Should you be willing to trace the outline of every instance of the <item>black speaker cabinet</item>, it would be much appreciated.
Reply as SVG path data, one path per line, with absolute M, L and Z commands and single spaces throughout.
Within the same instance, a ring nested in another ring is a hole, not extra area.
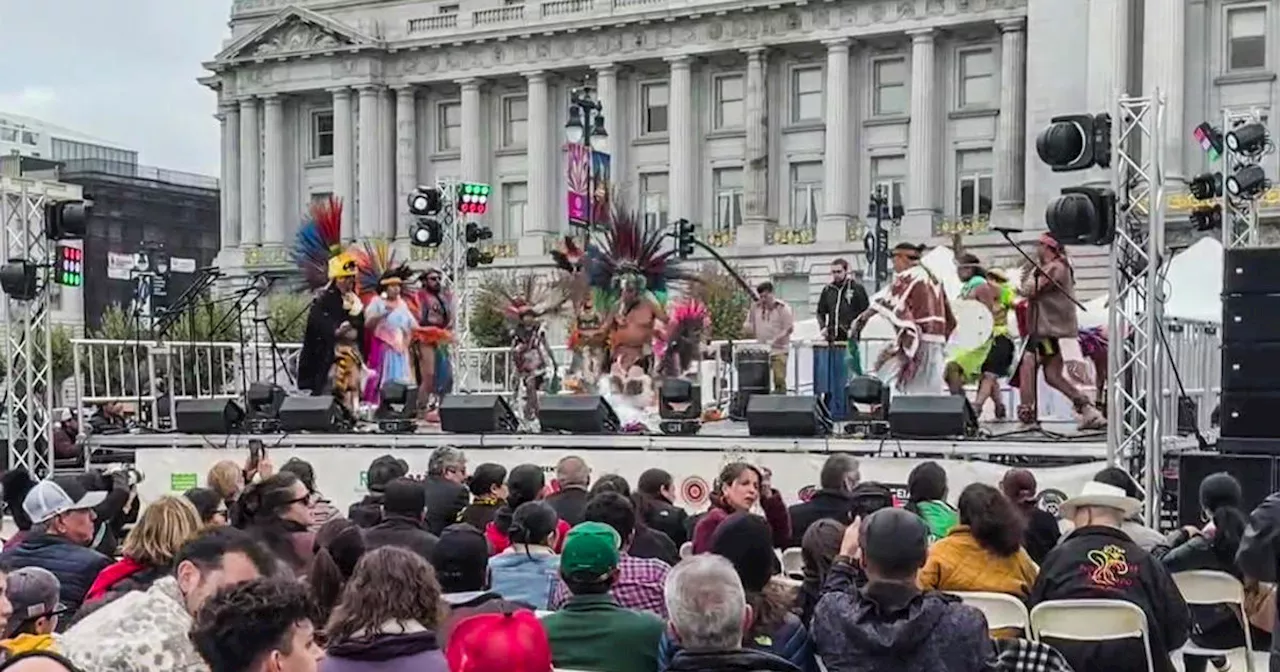
M 177 401 L 175 411 L 175 427 L 178 432 L 192 434 L 228 434 L 238 431 L 245 416 L 245 411 L 237 401 L 229 399 L 189 399 Z
M 1224 454 L 1239 455 L 1266 456 L 1280 458 L 1280 438 L 1249 438 L 1227 437 L 1219 437 L 1217 444 L 1218 452 Z
M 480 434 L 491 433 L 513 433 L 519 428 L 516 416 L 505 398 L 498 394 L 449 394 L 442 399 L 439 408 L 441 427 L 443 432 Z
M 1277 426 L 1276 417 L 1277 410 L 1280 406 L 1280 392 L 1246 391 L 1224 389 L 1221 396 L 1220 407 L 1220 418 L 1221 436 L 1236 438 L 1255 438 L 1262 439 L 1280 437 L 1280 426 Z
M 1221 347 L 1222 377 L 1221 383 L 1223 392 L 1258 391 L 1280 391 L 1280 342 L 1236 342 L 1224 342 Z
M 1280 247 L 1242 247 L 1224 250 L 1224 275 L 1223 290 L 1224 294 L 1280 294 Z
M 1181 454 L 1178 461 L 1178 506 L 1180 526 L 1193 525 L 1198 527 L 1204 524 L 1199 499 L 1199 486 L 1206 476 L 1221 472 L 1230 473 L 1240 483 L 1243 495 L 1241 508 L 1247 515 L 1270 494 L 1276 489 L 1279 461 L 1274 457 L 1251 455 L 1230 455 L 1194 452 Z
M 1280 341 L 1280 294 L 1275 295 L 1224 295 L 1223 300 L 1223 314 L 1222 335 L 1224 343 Z
M 335 432 L 344 429 L 347 423 L 342 409 L 334 397 L 326 395 L 321 396 L 291 396 L 286 398 L 281 405 L 279 411 L 280 429 L 285 432 Z
M 888 420 L 891 433 L 898 437 L 923 438 L 965 436 L 977 427 L 976 415 L 966 397 L 959 395 L 919 395 L 905 396 L 899 395 L 891 399 L 888 415 Z
M 827 435 L 830 430 L 830 422 L 819 398 L 813 395 L 772 395 L 752 394 L 747 403 L 745 414 L 749 436 L 774 437 L 814 437 Z
M 621 427 L 618 417 L 605 399 L 598 395 L 545 395 L 541 401 L 538 417 L 542 432 L 563 432 L 575 434 L 606 434 L 617 433 Z

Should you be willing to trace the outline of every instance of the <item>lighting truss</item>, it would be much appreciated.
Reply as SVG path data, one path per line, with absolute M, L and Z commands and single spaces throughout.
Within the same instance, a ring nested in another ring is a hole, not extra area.
M 474 290 L 466 262 L 465 216 L 458 211 L 457 190 L 462 181 L 451 178 L 437 179 L 436 186 L 441 191 L 443 205 L 440 215 L 442 240 L 436 260 L 431 266 L 439 269 L 453 294 L 453 325 L 454 343 L 464 346 L 469 345 L 469 322 Z M 478 362 L 473 362 L 464 353 L 464 348 L 454 348 L 452 361 L 454 386 L 457 390 L 465 389 L 473 368 L 478 372 Z
M 1253 247 L 1261 245 L 1258 218 L 1258 204 L 1256 200 L 1231 196 L 1225 186 L 1225 180 L 1234 174 L 1242 167 L 1258 163 L 1261 156 L 1245 156 L 1232 151 L 1224 141 L 1223 146 L 1222 167 L 1223 185 L 1220 203 L 1223 216 L 1222 241 L 1224 248 Z M 1243 111 L 1224 110 L 1222 130 L 1223 136 L 1239 125 L 1252 122 L 1265 122 L 1256 110 Z
M 1159 263 L 1164 247 L 1164 226 L 1167 192 L 1164 162 L 1164 98 L 1158 89 L 1152 96 L 1140 98 L 1123 97 L 1119 100 L 1114 142 L 1116 157 L 1113 184 L 1117 197 L 1117 234 L 1112 248 L 1109 281 L 1108 462 L 1127 469 L 1145 489 L 1145 514 L 1149 524 L 1159 517 L 1162 466 L 1160 403 L 1163 301 L 1161 296 Z

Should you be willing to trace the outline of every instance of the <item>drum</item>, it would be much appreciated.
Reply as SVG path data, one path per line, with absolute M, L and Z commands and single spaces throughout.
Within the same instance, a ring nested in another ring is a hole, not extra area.
M 824 400 L 833 420 L 838 421 L 848 420 L 851 416 L 846 389 L 848 378 L 848 368 L 846 364 L 847 347 L 845 343 L 814 343 L 813 348 L 813 369 L 814 393 Z
M 956 327 L 951 336 L 947 345 L 948 354 L 963 352 L 980 347 L 990 339 L 993 333 L 994 319 L 990 310 L 980 302 L 972 299 L 959 299 L 952 302 L 951 307 L 956 320 Z
M 770 389 L 771 376 L 770 367 L 770 354 L 768 350 L 760 349 L 744 349 L 735 351 L 735 370 L 737 374 L 738 390 L 748 392 L 768 393 Z

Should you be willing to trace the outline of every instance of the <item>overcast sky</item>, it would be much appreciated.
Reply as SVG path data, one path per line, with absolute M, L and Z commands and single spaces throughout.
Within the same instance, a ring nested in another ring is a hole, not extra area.
M 231 0 L 0 0 L 0 110 L 34 117 L 137 150 L 144 164 L 214 176 L 219 174 L 219 136 L 214 93 L 195 82 L 204 73 L 200 64 L 213 58 L 227 35 Z

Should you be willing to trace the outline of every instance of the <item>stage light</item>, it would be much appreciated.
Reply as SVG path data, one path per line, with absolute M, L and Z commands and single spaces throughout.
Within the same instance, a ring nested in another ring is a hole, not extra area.
M 1222 225 L 1222 211 L 1220 205 L 1216 204 L 1210 206 L 1204 206 L 1193 209 L 1190 215 L 1190 220 L 1193 226 L 1196 231 L 1210 231 L 1219 229 Z
M 416 424 L 413 417 L 417 409 L 418 387 L 395 382 L 383 384 L 379 390 L 379 404 L 373 416 L 378 423 L 379 431 L 383 433 L 408 433 L 416 430 Z
M 35 299 L 38 293 L 37 270 L 36 265 L 20 258 L 15 258 L 0 267 L 0 287 L 9 298 L 20 301 L 30 301 Z
M 468 268 L 476 268 L 481 265 L 488 265 L 493 263 L 494 257 L 492 253 L 480 250 L 480 248 L 472 247 L 467 249 L 465 260 Z
M 665 420 L 694 420 L 701 418 L 701 389 L 691 381 L 683 378 L 667 378 L 662 381 L 658 391 L 660 417 Z
M 1265 149 L 1268 143 L 1268 133 L 1265 125 L 1259 122 L 1250 122 L 1237 127 L 1227 132 L 1225 139 L 1226 147 L 1233 152 L 1248 155 L 1258 154 Z
M 481 183 L 463 183 L 458 186 L 459 195 L 458 200 L 458 211 L 465 214 L 483 215 L 487 210 L 487 203 L 492 190 L 489 185 Z
M 1271 185 L 1265 174 L 1264 168 L 1257 164 L 1243 166 L 1235 175 L 1227 178 L 1225 185 L 1228 193 L 1235 197 L 1245 199 L 1255 199 L 1269 189 Z
M 695 244 L 695 225 L 686 219 L 681 219 L 676 222 L 677 244 L 677 251 L 680 259 L 686 259 L 693 255 Z
M 287 394 L 283 387 L 274 383 L 266 382 L 253 382 L 246 393 L 246 422 L 250 431 L 256 433 L 268 433 L 279 431 L 280 427 L 279 412 Z
M 46 238 L 53 240 L 79 239 L 84 237 L 88 222 L 92 214 L 92 204 L 83 200 L 58 202 L 47 204 L 44 209 Z
M 439 188 L 421 186 L 408 196 L 408 205 L 410 213 L 416 216 L 433 216 L 439 214 L 443 207 L 443 194 Z
M 438 220 L 431 218 L 417 220 L 413 225 L 411 231 L 411 244 L 418 247 L 438 247 L 443 242 L 443 232 L 441 224 Z
M 1203 122 L 1196 127 L 1193 133 L 1195 138 L 1202 148 L 1209 156 L 1211 162 L 1216 161 L 1220 158 L 1223 150 L 1223 138 L 1220 131 L 1207 122 Z
M 1056 172 L 1067 172 L 1083 170 L 1096 166 L 1106 168 L 1110 166 L 1112 122 L 1109 113 L 1094 115 L 1068 115 L 1053 117 L 1050 126 L 1037 136 L 1036 146 L 1039 157 Z
M 76 247 L 69 245 L 57 245 L 54 279 L 56 284 L 73 287 L 83 286 L 84 271 L 83 251 Z
M 474 244 L 480 241 L 493 238 L 493 231 L 489 227 L 485 227 L 475 222 L 469 222 L 466 226 L 464 232 L 465 239 L 468 244 Z
M 1115 217 L 1116 199 L 1113 191 L 1106 188 L 1080 186 L 1063 188 L 1058 196 L 1051 200 L 1045 212 L 1046 223 L 1050 231 L 1057 240 L 1065 244 L 1109 245 L 1114 239 L 1116 227 Z
M 1207 200 L 1221 196 L 1222 192 L 1223 178 L 1221 173 L 1203 173 L 1193 178 L 1188 184 L 1188 189 L 1192 196 L 1198 200 Z

